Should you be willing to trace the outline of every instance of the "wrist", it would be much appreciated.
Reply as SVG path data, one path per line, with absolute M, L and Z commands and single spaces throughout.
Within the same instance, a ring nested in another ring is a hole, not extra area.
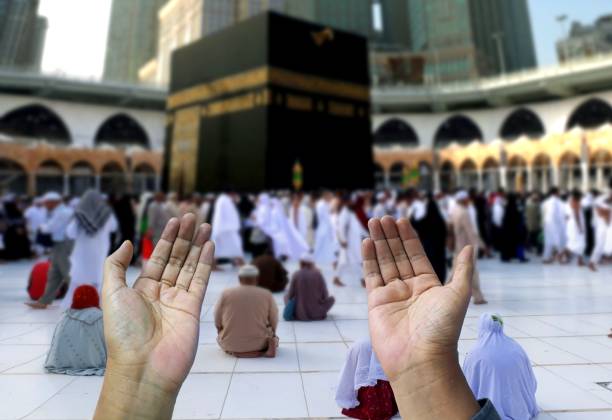
M 457 354 L 425 359 L 414 364 L 397 375 L 390 381 L 400 412 L 403 417 L 414 419 L 449 418 L 460 419 L 471 419 L 479 410 L 478 404 L 467 382 L 459 365 Z
M 107 365 L 102 390 L 97 404 L 95 419 L 112 419 L 116 418 L 129 419 L 171 419 L 179 387 L 165 386 L 144 369 L 136 367 L 132 367 L 119 369 L 110 362 Z

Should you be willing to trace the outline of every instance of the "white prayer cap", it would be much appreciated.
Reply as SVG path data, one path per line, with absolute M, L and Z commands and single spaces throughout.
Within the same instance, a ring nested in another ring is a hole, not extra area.
M 300 258 L 300 261 L 305 263 L 314 264 L 314 260 L 313 256 L 311 252 L 307 251 L 302 254 Z
M 35 197 L 33 200 L 33 204 L 37 205 L 40 204 L 44 203 L 44 200 L 42 196 L 38 196 L 40 197 Z
M 255 266 L 250 264 L 246 264 L 246 265 L 241 266 L 238 273 L 238 277 L 250 278 L 259 276 L 259 269 Z
M 54 201 L 62 201 L 62 197 L 58 192 L 54 191 L 49 191 L 42 196 L 42 200 L 43 202 Z
M 378 200 L 382 200 L 386 197 L 386 193 L 382 191 L 376 194 L 376 199 Z
M 469 196 L 468 193 L 464 190 L 460 190 L 455 194 L 454 199 L 457 201 L 461 201 L 466 199 L 470 197 Z

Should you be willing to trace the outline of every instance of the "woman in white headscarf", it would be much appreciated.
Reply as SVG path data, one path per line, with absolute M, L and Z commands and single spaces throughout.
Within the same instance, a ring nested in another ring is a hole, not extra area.
M 314 248 L 314 260 L 319 264 L 330 264 L 336 261 L 339 249 L 336 233 L 331 214 L 331 206 L 329 197 L 322 197 L 317 201 L 315 209 L 317 221 L 317 225 L 315 233 Z
M 65 309 L 69 307 L 74 291 L 79 285 L 90 284 L 100 291 L 102 284 L 104 261 L 110 248 L 111 234 L 117 230 L 118 223 L 110 206 L 99 192 L 89 189 L 82 197 L 74 212 L 74 217 L 66 231 L 68 237 L 74 240 L 74 247 L 70 257 L 70 284 L 69 289 L 62 301 L 62 307 Z
M 485 313 L 481 315 L 479 324 L 478 343 L 466 358 L 463 367 L 463 371 L 471 389 L 477 399 L 488 398 L 494 405 L 501 419 L 505 420 L 520 419 L 528 420 L 536 417 L 539 411 L 536 400 L 537 382 L 527 354 L 517 342 L 503 333 L 503 320 L 499 316 Z

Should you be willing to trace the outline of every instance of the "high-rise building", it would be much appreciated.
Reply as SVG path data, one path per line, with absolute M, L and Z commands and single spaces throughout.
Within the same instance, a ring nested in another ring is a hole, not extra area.
M 426 60 L 425 73 L 427 78 L 438 82 L 467 79 L 498 74 L 533 67 L 536 63 L 529 13 L 526 0 L 409 0 L 409 10 L 412 48 L 413 52 L 422 52 Z
M 470 16 L 474 42 L 476 46 L 477 55 L 476 56 L 479 76 L 485 76 L 516 71 L 537 66 L 528 6 L 526 0 L 470 0 Z
M 382 26 L 378 28 L 374 24 L 375 36 L 373 40 L 376 50 L 405 50 L 410 48 L 411 44 L 410 17 L 409 0 L 378 0 L 373 3 L 374 7 L 381 7 L 378 11 Z
M 208 35 L 262 12 L 270 10 L 281 12 L 285 11 L 285 0 L 169 0 L 159 9 L 158 16 L 159 34 L 158 36 L 157 55 L 151 55 L 152 60 L 142 64 L 139 73 L 139 81 L 164 85 L 168 83 L 170 67 L 170 58 L 173 50 Z
M 138 72 L 145 63 L 156 54 L 158 39 L 158 10 L 167 0 L 113 0 L 112 4 L 103 77 L 107 80 L 126 82 L 134 82 L 138 80 Z
M 600 54 L 607 54 L 612 53 L 612 15 L 606 15 L 598 18 L 594 24 L 588 25 L 581 24 L 580 22 L 573 22 L 567 38 L 557 42 L 557 54 L 560 62 L 578 58 L 584 58 Z
M 41 62 L 47 26 L 47 19 L 37 15 L 40 0 L 0 0 L 0 66 L 15 68 L 23 70 L 39 70 Z
M 286 11 L 288 15 L 344 30 L 360 34 L 371 39 L 377 38 L 373 27 L 372 4 L 372 0 L 287 0 L 286 7 Z

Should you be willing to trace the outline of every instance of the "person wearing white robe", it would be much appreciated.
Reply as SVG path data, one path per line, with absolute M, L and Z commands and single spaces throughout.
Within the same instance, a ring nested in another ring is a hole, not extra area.
M 594 271 L 597 271 L 597 266 L 601 261 L 602 257 L 606 255 L 606 246 L 609 232 L 612 231 L 611 214 L 611 207 L 607 200 L 607 197 L 602 195 L 596 198 L 594 201 L 593 209 L 594 247 L 589 262 L 589 268 Z
M 211 239 L 215 244 L 215 259 L 233 259 L 239 266 L 243 261 L 244 255 L 242 239 L 240 235 L 241 223 L 239 212 L 233 199 L 227 193 L 221 193 L 215 202 L 212 223 Z
M 104 263 L 111 243 L 111 234 L 118 229 L 118 222 L 111 209 L 98 192 L 88 190 L 83 197 L 80 204 L 75 210 L 75 217 L 68 226 L 66 232 L 67 237 L 74 241 L 74 246 L 70 258 L 70 283 L 69 288 L 61 303 L 62 309 L 67 309 L 70 305 L 76 287 L 87 284 L 92 285 L 101 293 Z M 92 229 L 93 223 L 88 228 L 79 216 L 84 213 L 85 217 L 96 221 L 97 229 Z
M 583 266 L 584 262 L 583 256 L 586 249 L 586 228 L 584 214 L 581 207 L 581 194 L 578 192 L 573 192 L 565 207 L 567 223 L 566 224 L 566 236 L 567 240 L 566 244 L 566 248 L 569 253 L 578 257 L 578 264 Z
M 542 203 L 542 207 L 544 235 L 544 243 L 543 262 L 548 263 L 552 262 L 557 255 L 561 258 L 565 247 L 565 217 L 564 205 L 558 195 L 558 189 L 555 187 L 551 189 L 550 196 Z
M 271 236 L 273 243 L 274 251 L 277 258 L 284 258 L 295 261 L 299 261 L 300 257 L 305 253 L 309 251 L 309 247 L 305 240 L 293 224 L 288 219 L 283 203 L 276 197 L 271 200 Z
M 330 264 L 337 260 L 339 248 L 334 226 L 331 215 L 329 195 L 325 195 L 317 201 L 316 206 L 317 227 L 315 232 L 314 249 L 314 259 L 317 264 Z
M 44 253 L 44 247 L 41 245 L 36 243 L 36 238 L 38 230 L 47 220 L 47 211 L 43 204 L 42 198 L 37 197 L 33 201 L 32 205 L 28 207 L 24 213 L 28 234 L 32 248 L 36 255 L 39 256 Z
M 345 200 L 339 213 L 336 233 L 340 249 L 334 284 L 340 287 L 344 285 L 341 279 L 348 279 L 352 280 L 357 278 L 361 279 L 361 266 L 362 262 L 361 253 L 361 242 L 367 235 L 367 233 L 354 213 L 349 207 L 349 201 Z
M 309 246 L 312 244 L 312 227 L 314 215 L 312 210 L 308 205 L 307 197 L 302 197 L 296 196 L 293 201 L 290 210 L 290 220 L 292 224 L 301 235 Z

